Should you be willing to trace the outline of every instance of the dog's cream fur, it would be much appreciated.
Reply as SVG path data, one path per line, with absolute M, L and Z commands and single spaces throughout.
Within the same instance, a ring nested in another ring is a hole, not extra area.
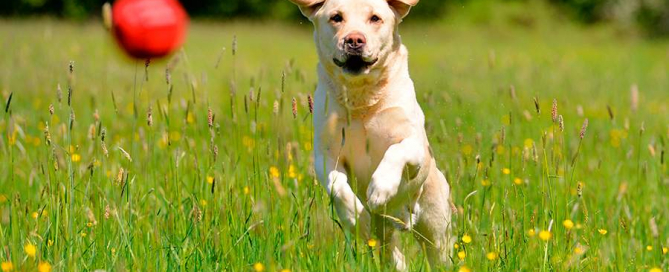
M 318 68 L 319 82 L 316 90 L 313 121 L 315 131 L 314 144 L 315 166 L 318 177 L 332 199 L 340 219 L 347 229 L 366 239 L 374 236 L 381 241 L 383 249 L 382 259 L 391 256 L 392 264 L 397 270 L 406 270 L 406 263 L 394 233 L 396 229 L 411 230 L 426 252 L 431 265 L 442 265 L 447 261 L 452 242 L 451 221 L 450 188 L 444 176 L 437 168 L 430 149 L 424 126 L 424 115 L 416 99 L 413 83 L 408 72 L 408 53 L 399 36 L 398 25 L 409 10 L 419 0 L 290 0 L 299 6 L 302 12 L 315 26 L 315 40 L 320 61 Z M 348 57 L 344 40 L 351 33 L 360 33 L 367 39 L 359 56 L 368 64 L 353 72 L 340 68 Z

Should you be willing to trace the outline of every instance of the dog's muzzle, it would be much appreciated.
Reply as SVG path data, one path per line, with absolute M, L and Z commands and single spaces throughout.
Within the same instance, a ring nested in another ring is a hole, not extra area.
M 372 58 L 366 58 L 361 55 L 363 54 L 344 54 L 343 59 L 344 60 L 340 60 L 336 58 L 333 58 L 333 63 L 344 70 L 344 72 L 355 75 L 357 75 L 361 73 L 374 64 L 378 61 L 378 58 L 370 59 Z

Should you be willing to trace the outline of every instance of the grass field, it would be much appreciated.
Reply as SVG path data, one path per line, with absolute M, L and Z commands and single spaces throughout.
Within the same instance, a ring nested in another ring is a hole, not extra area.
M 96 22 L 80 24 L 49 20 L 5 20 L 0 21 L 0 88 L 3 102 L 0 130 L 0 257 L 3 271 L 297 271 L 373 271 L 381 269 L 376 257 L 380 245 L 353 239 L 340 231 L 324 190 L 314 178 L 308 98 L 316 85 L 316 57 L 309 27 L 296 24 L 228 23 L 194 22 L 185 48 L 169 61 L 135 62 L 122 58 L 108 33 Z M 429 25 L 409 24 L 402 29 L 403 39 L 410 51 L 410 69 L 427 121 L 428 134 L 440 167 L 449 181 L 458 211 L 453 235 L 459 236 L 448 271 L 667 271 L 669 267 L 669 177 L 668 172 L 669 110 L 669 42 L 636 38 L 602 25 L 585 29 L 562 22 L 527 19 L 523 12 L 510 10 L 516 16 L 478 20 L 453 19 Z M 431 271 L 419 247 L 407 232 L 405 245 L 411 271 Z M 558 121 L 551 120 L 554 102 L 557 108 Z

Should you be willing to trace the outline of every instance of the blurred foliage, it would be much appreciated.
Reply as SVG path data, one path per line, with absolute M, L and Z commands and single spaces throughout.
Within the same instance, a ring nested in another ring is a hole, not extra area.
M 505 0 L 505 2 L 516 2 L 525 3 L 535 1 L 545 1 L 559 7 L 561 11 L 570 15 L 573 19 L 587 24 L 605 21 L 609 21 L 631 26 L 640 26 L 649 36 L 669 36 L 669 0 Z M 263 19 L 296 20 L 301 18 L 299 11 L 287 0 L 200 0 L 194 1 L 180 0 L 191 16 L 226 20 L 240 18 Z M 85 19 L 98 14 L 102 5 L 107 0 L 1 0 L 0 5 L 0 16 L 51 15 L 74 19 Z M 472 2 L 476 2 L 474 6 L 482 7 L 481 3 L 494 2 L 493 0 L 423 0 L 413 10 L 411 20 L 431 20 L 441 18 L 449 12 L 464 4 L 468 5 Z

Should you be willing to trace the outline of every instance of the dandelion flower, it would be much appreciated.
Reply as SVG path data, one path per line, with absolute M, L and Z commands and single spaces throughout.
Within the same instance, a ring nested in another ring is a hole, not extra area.
M 277 167 L 273 166 L 271 166 L 269 170 L 270 177 L 273 178 L 277 178 L 277 180 L 280 176 L 280 173 Z
M 280 270 L 280 272 L 291 272 L 291 270 L 289 269 L 284 269 Z
M 598 229 L 598 231 L 601 235 L 605 235 L 609 232 L 605 229 Z
M 24 246 L 24 252 L 30 257 L 34 258 L 37 250 L 35 246 L 29 243 Z
M 528 236 L 533 237 L 535 235 L 535 231 L 534 229 L 530 229 L 529 231 L 528 229 Z
M 656 267 L 653 268 L 648 271 L 651 272 L 662 272 L 662 270 L 660 268 Z
M 650 245 L 649 244 L 646 248 L 647 251 L 652 251 L 653 249 L 654 248 Z
M 288 176 L 291 178 L 296 178 L 297 176 L 296 172 L 296 168 L 291 164 L 289 167 L 288 172 Z
M 539 238 L 544 241 L 547 241 L 551 239 L 552 237 L 552 233 L 546 230 L 541 230 L 539 234 Z
M 214 180 L 214 177 L 208 176 L 207 177 L 207 183 L 209 184 L 213 184 Z
M 81 157 L 80 155 L 75 153 L 76 154 L 72 154 L 71 156 L 72 162 L 76 162 L 74 163 L 81 161 Z
M 370 247 L 375 247 L 377 245 L 377 241 L 374 239 L 370 239 L 367 241 L 367 245 Z
M 38 271 L 41 272 L 50 272 L 52 268 L 50 264 L 47 262 L 40 262 L 38 266 Z
M 502 171 L 503 174 L 507 175 L 511 173 L 510 169 L 508 168 L 503 168 Z
M 459 244 L 455 243 L 454 246 L 455 249 L 459 249 L 460 245 L 459 247 Z
M 574 226 L 574 224 L 572 220 L 568 219 L 563 221 L 563 226 L 568 230 L 572 229 Z
M 248 195 L 250 192 L 250 188 L 247 186 L 246 185 L 243 189 L 243 193 L 246 195 Z
M 467 256 L 466 255 L 465 251 L 459 251 L 457 254 L 457 255 L 460 260 L 465 260 L 463 259 Z
M 470 270 L 467 266 L 463 266 L 459 268 L 458 272 L 471 272 L 471 268 Z
M 491 182 L 489 180 L 485 179 L 481 181 L 481 185 L 485 187 L 487 187 L 491 185 Z
M 472 241 L 472 237 L 467 234 L 465 234 L 464 236 L 463 234 L 462 241 L 466 244 L 471 243 Z
M 3 272 L 7 272 L 12 271 L 14 267 L 13 266 L 12 262 L 8 261 L 4 262 L 3 261 L 0 265 L 0 267 Z
M 262 263 L 258 262 L 253 265 L 253 267 L 254 271 L 258 272 L 262 272 L 265 271 L 265 267 Z
M 498 253 L 494 252 L 490 252 L 486 254 L 486 258 L 491 261 L 493 261 L 497 259 L 498 257 Z
M 584 249 L 580 246 L 576 246 L 574 249 L 574 253 L 578 255 L 582 254 L 584 251 Z
M 523 181 L 521 181 L 523 180 L 519 178 L 515 178 L 513 182 L 515 183 L 513 184 L 520 185 L 521 185 Z
M 665 254 L 669 253 L 669 248 L 667 247 L 663 247 L 662 250 L 663 254 Z

